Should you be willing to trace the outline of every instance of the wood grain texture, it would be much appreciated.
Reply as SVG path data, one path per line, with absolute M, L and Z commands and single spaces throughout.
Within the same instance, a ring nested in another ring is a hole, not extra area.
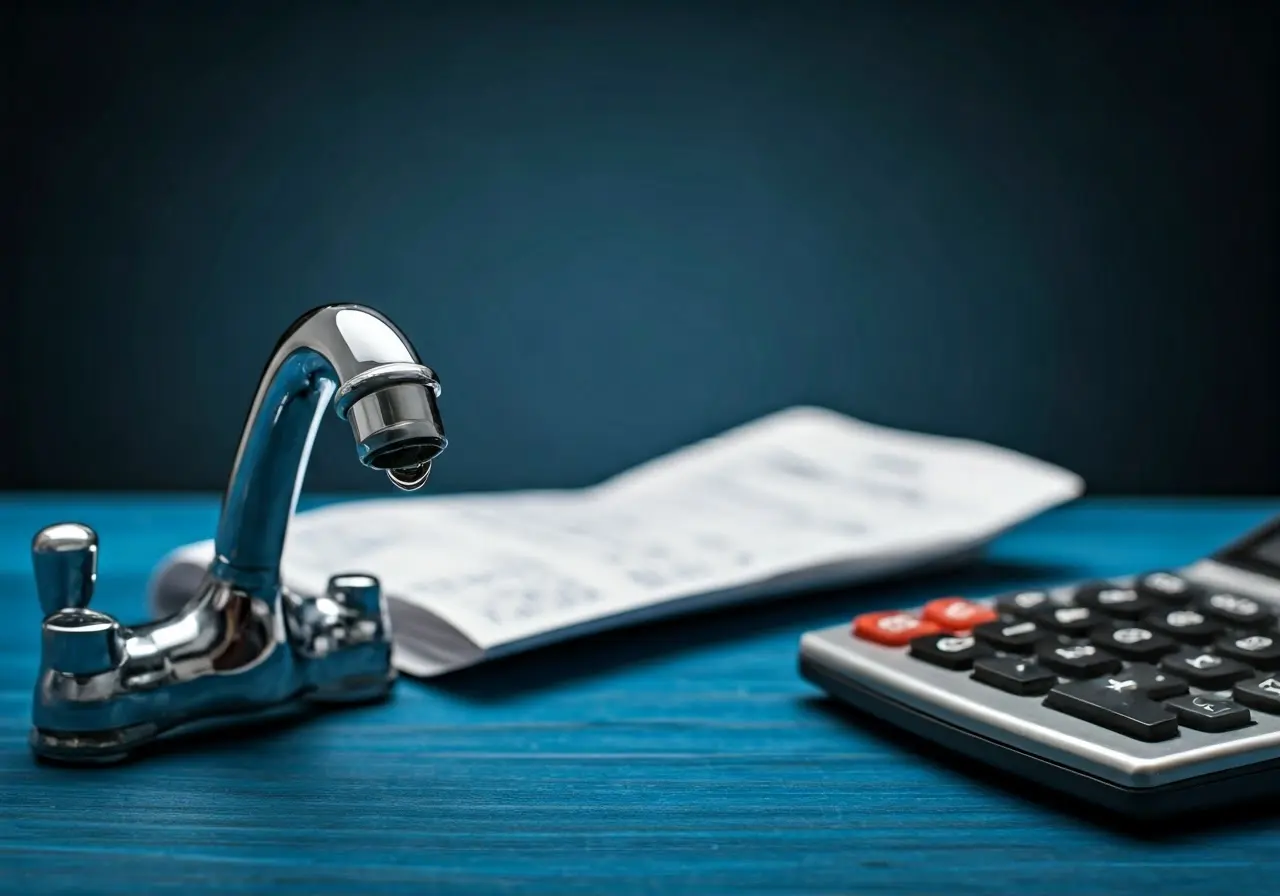
M 940 593 L 970 593 L 1183 563 L 1280 510 L 1280 502 L 1085 501 L 1034 521 L 997 542 L 989 563 L 949 576 L 836 593 L 829 592 L 620 631 L 465 671 L 433 683 L 402 681 L 393 702 L 257 732 L 209 738 L 113 769 L 75 770 L 36 766 L 25 746 L 40 624 L 26 552 L 34 529 L 57 519 L 79 519 L 98 528 L 102 541 L 99 595 L 93 606 L 135 621 L 142 612 L 145 578 L 168 548 L 212 533 L 217 502 L 210 498 L 53 497 L 0 499 L 0 572 L 6 624 L 0 628 L 0 891 L 35 893 L 382 893 L 387 892 L 758 893 L 1267 893 L 1275 886 L 1280 820 L 1265 812 L 1231 813 L 1198 823 L 1145 832 L 1072 807 L 837 709 L 796 676 L 796 638 L 806 629 L 844 620 L 859 610 L 915 603 Z

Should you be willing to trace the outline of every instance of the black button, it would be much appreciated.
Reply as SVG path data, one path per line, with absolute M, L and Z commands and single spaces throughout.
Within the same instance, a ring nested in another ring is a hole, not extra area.
M 1059 681 L 1056 674 L 1040 666 L 1033 660 L 1020 657 L 985 657 L 977 659 L 974 664 L 973 679 L 1013 694 L 1024 696 L 1044 694 Z
M 1134 589 L 1121 587 L 1110 583 L 1100 582 L 1082 586 L 1076 591 L 1074 601 L 1078 606 L 1084 606 L 1113 617 L 1132 620 L 1139 619 L 1155 608 L 1155 602 L 1150 598 L 1140 594 Z
M 1029 617 L 1043 628 L 1060 633 L 1074 635 L 1084 635 L 1106 621 L 1106 618 L 1096 611 L 1087 607 L 1064 606 L 1048 604 L 1044 604 L 1031 611 Z
M 1041 642 L 1036 649 L 1036 653 L 1042 665 L 1062 675 L 1073 678 L 1091 678 L 1102 675 L 1118 672 L 1122 666 L 1121 660 L 1091 644 L 1060 639 Z
M 970 668 L 976 658 L 991 655 L 992 651 L 971 636 L 931 635 L 913 639 L 910 643 L 910 654 L 915 657 L 950 670 L 962 670 Z
M 1074 681 L 1055 686 L 1047 695 L 1044 701 L 1045 706 L 1141 740 L 1151 742 L 1167 740 L 1178 735 L 1177 718 L 1157 703 L 1130 690 L 1120 689 L 1105 681 Z
M 1164 655 L 1178 650 L 1180 645 L 1167 636 L 1139 626 L 1114 626 L 1095 631 L 1090 637 L 1091 641 L 1111 653 L 1128 660 L 1137 661 L 1154 662 Z
M 1240 634 L 1219 639 L 1214 645 L 1214 652 L 1237 660 L 1260 670 L 1280 670 L 1280 636 L 1274 634 L 1260 634 Z
M 1269 609 L 1254 599 L 1227 592 L 1213 591 L 1200 596 L 1193 605 L 1204 614 L 1234 625 L 1250 628 L 1268 625 L 1274 618 Z
M 1223 632 L 1223 626 L 1195 609 L 1177 609 L 1151 615 L 1144 620 L 1144 624 L 1185 643 L 1196 644 L 1207 644 Z
M 1187 579 L 1175 573 L 1164 571 L 1156 571 L 1139 576 L 1133 586 L 1138 593 L 1157 601 L 1176 606 L 1182 606 L 1190 602 L 1199 592 L 1199 588 Z
M 1049 593 L 1041 590 L 1029 590 L 1025 591 L 1014 592 L 997 597 L 995 601 L 996 610 L 1001 613 L 1019 617 L 1025 617 L 1038 607 L 1051 601 Z
M 1280 714 L 1280 678 L 1263 675 L 1236 684 L 1233 691 L 1233 696 L 1236 701 L 1247 706 L 1272 714 Z
M 1214 655 L 1197 649 L 1191 648 L 1163 658 L 1160 663 L 1160 668 L 1185 680 L 1195 687 L 1213 691 L 1229 689 L 1233 684 L 1252 675 L 1254 671 L 1243 664 L 1231 659 Z
M 982 642 L 998 650 L 1016 653 L 1029 653 L 1036 643 L 1049 635 L 1035 623 L 1028 620 L 1006 619 L 985 623 L 975 626 L 972 633 Z
M 1187 695 L 1176 698 L 1165 703 L 1165 708 L 1174 713 L 1180 724 L 1186 727 L 1207 732 L 1222 732 L 1246 726 L 1251 723 L 1251 715 L 1248 709 L 1230 700 L 1213 698 L 1207 695 Z
M 1188 693 L 1189 688 L 1186 682 L 1149 664 L 1135 664 L 1130 665 L 1121 672 L 1115 674 L 1111 677 L 1118 680 L 1135 682 L 1132 690 L 1150 699 L 1159 701 Z

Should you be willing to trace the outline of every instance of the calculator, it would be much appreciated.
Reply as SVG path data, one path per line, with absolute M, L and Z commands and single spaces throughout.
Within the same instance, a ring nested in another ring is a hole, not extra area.
M 1279 516 L 1233 543 L 1187 566 L 985 597 L 943 596 L 911 609 L 892 608 L 861 614 L 850 623 L 805 633 L 800 644 L 800 674 L 833 696 L 866 713 L 1004 771 L 1125 815 L 1148 817 L 1202 810 L 1280 794 L 1280 520 Z

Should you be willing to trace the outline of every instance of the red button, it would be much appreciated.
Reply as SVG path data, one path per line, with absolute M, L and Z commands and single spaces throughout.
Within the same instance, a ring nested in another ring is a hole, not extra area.
M 858 637 L 884 645 L 897 647 L 904 646 L 917 637 L 939 633 L 939 627 L 931 622 L 925 621 L 908 612 L 897 610 L 888 610 L 860 615 L 854 621 L 854 634 Z
M 977 625 L 998 619 L 998 614 L 990 608 L 959 597 L 948 597 L 934 600 L 925 605 L 923 618 L 949 632 L 967 631 Z

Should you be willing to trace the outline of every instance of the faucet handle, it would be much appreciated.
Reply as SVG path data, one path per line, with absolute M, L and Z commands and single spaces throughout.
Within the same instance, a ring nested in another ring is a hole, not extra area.
M 31 551 L 38 598 L 45 616 L 49 617 L 61 610 L 87 608 L 92 597 L 97 572 L 98 538 L 93 529 L 80 523 L 69 522 L 51 525 L 39 531 L 33 539 Z
M 339 603 L 354 615 L 354 625 L 350 634 L 362 638 L 382 639 L 388 637 L 389 627 L 386 602 L 383 596 L 380 581 L 375 576 L 363 573 L 349 572 L 331 576 L 326 590 L 327 596 Z
M 330 576 L 326 590 L 327 595 L 350 609 L 368 617 L 377 618 L 381 615 L 383 605 L 380 582 L 375 576 L 363 573 L 348 572 Z

